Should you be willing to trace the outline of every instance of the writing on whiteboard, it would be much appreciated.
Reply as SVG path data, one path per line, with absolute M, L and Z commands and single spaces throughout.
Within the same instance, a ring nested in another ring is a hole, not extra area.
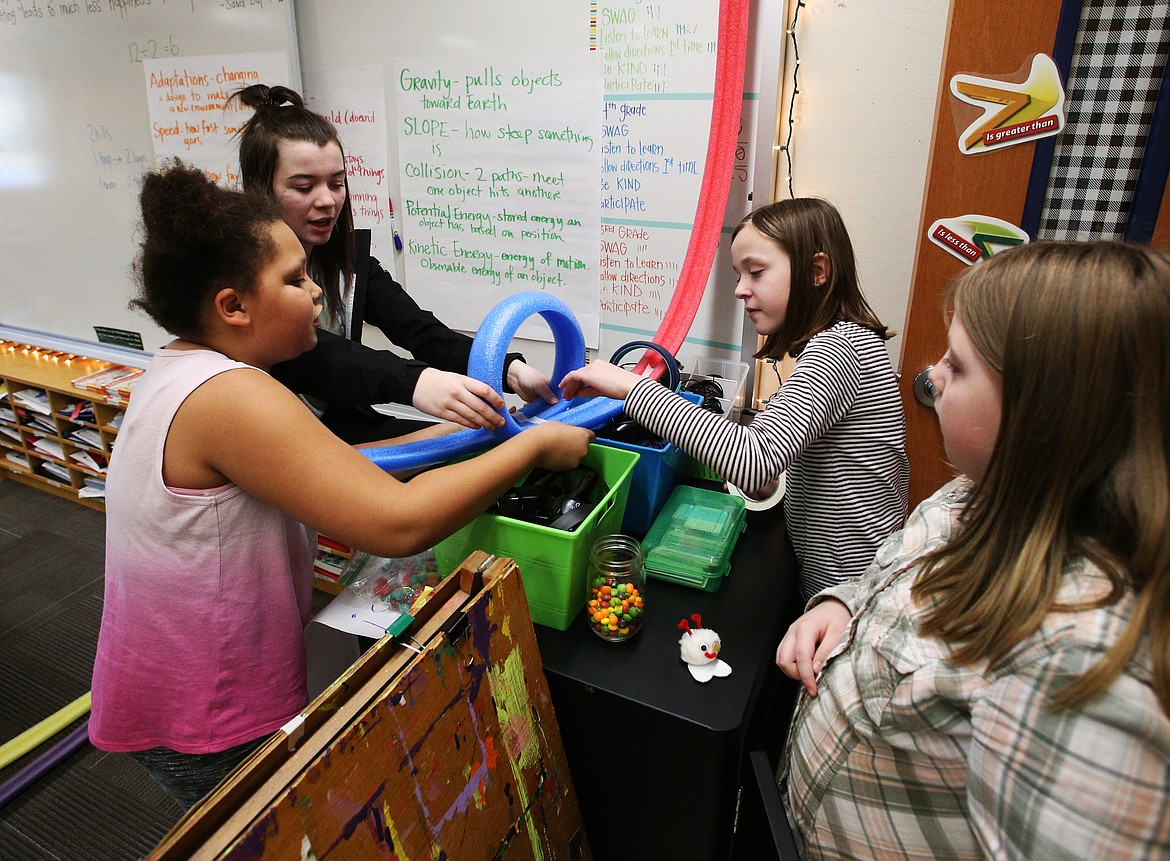
M 448 325 L 473 331 L 499 299 L 518 290 L 548 290 L 567 303 L 581 322 L 588 341 L 596 342 L 598 311 L 598 261 L 595 250 L 600 221 L 596 206 L 581 206 L 581 201 L 597 201 L 599 188 L 597 107 L 602 97 L 596 56 L 575 52 L 565 54 L 461 58 L 414 58 L 396 69 L 399 151 L 401 164 L 404 253 L 408 284 L 425 292 Z

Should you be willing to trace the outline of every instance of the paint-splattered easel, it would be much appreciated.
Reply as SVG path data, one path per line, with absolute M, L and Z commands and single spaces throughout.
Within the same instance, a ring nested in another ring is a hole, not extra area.
M 407 630 L 386 635 L 307 709 L 299 726 L 289 725 L 181 821 L 150 858 L 299 859 L 431 858 L 588 859 L 590 855 L 518 570 L 513 562 L 475 553 L 443 583 Z

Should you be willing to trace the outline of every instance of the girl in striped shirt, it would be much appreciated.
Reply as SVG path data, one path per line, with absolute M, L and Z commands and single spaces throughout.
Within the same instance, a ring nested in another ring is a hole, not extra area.
M 822 199 L 800 198 L 775 202 L 753 212 L 734 229 L 731 251 L 737 284 L 735 292 L 765 344 L 755 357 L 775 360 L 789 354 L 797 358 L 791 375 L 749 425 L 734 424 L 651 381 L 605 362 L 593 362 L 563 379 L 564 397 L 599 394 L 626 400 L 625 413 L 648 429 L 664 437 L 747 494 L 761 499 L 772 493 L 783 472 L 787 483 L 783 502 L 786 526 L 800 564 L 800 588 L 806 600 L 822 589 L 855 578 L 867 567 L 881 541 L 904 524 L 909 483 L 904 420 L 897 384 L 884 343 L 891 335 L 869 306 L 860 290 L 851 241 L 837 209 Z

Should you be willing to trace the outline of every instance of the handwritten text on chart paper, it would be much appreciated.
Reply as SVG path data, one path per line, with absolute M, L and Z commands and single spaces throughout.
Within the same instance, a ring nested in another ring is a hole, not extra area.
M 601 222 L 597 209 L 580 203 L 598 199 L 600 148 L 596 118 L 601 96 L 595 56 L 575 52 L 571 54 L 412 59 L 396 68 L 397 131 L 401 176 L 407 283 L 424 284 L 441 317 L 456 327 L 473 329 L 502 297 L 523 290 L 547 290 L 566 302 L 595 342 L 599 312 L 596 244 Z
M 461 64 L 448 58 L 414 58 L 395 68 L 405 228 L 408 278 L 431 284 L 438 275 L 450 278 L 452 312 L 463 310 L 471 327 L 493 300 L 521 288 L 557 291 L 575 311 L 621 320 L 634 327 L 656 328 L 672 295 L 686 251 L 700 184 L 710 118 L 717 25 L 715 4 L 683 1 L 667 12 L 654 3 L 599 4 L 595 50 L 589 68 L 573 68 L 571 55 L 475 58 Z M 580 81 L 599 78 L 600 90 L 585 96 Z M 482 309 L 465 297 L 483 295 Z M 585 176 L 582 169 L 591 162 L 595 175 Z M 596 210 L 580 201 L 598 200 Z

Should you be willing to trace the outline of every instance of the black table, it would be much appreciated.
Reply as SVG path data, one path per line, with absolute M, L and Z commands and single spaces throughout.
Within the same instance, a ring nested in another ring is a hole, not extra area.
M 719 590 L 711 593 L 651 578 L 646 585 L 646 620 L 641 631 L 629 641 L 617 643 L 602 640 L 589 629 L 583 613 L 564 631 L 535 626 L 543 663 L 593 854 L 596 859 L 727 859 L 730 855 L 737 799 L 748 749 L 764 749 L 777 762 L 796 688 L 774 665 L 775 649 L 784 631 L 801 609 L 796 583 L 796 564 L 778 508 L 748 513 L 747 526 L 734 551 L 732 569 Z M 680 658 L 678 621 L 700 612 L 704 626 L 718 631 L 722 641 L 720 656 L 734 670 L 730 676 L 701 683 L 694 680 Z

